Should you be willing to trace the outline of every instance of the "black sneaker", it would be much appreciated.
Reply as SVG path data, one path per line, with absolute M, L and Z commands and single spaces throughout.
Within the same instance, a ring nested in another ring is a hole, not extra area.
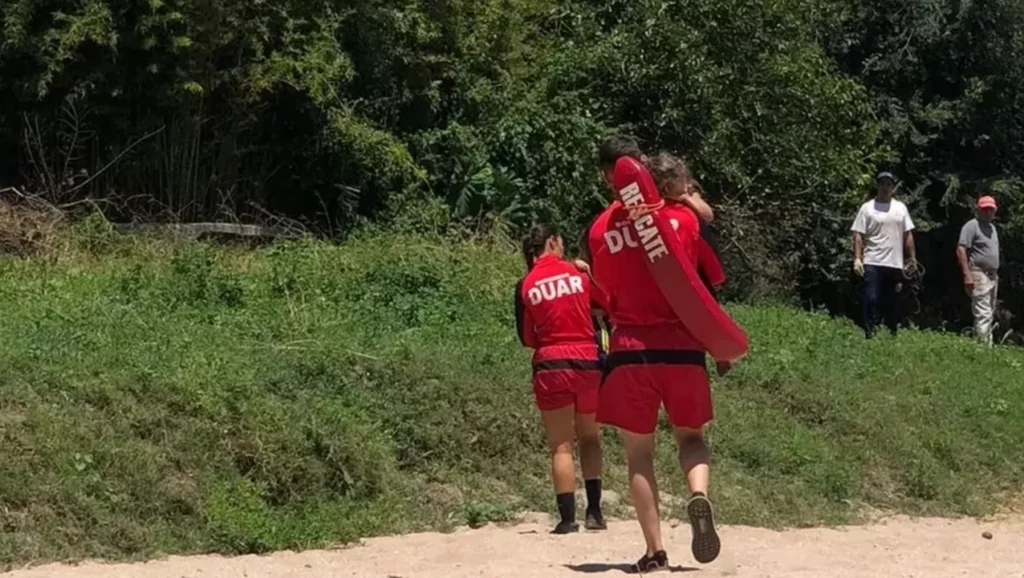
M 692 542 L 691 547 L 693 556 L 698 563 L 706 564 L 715 560 L 720 553 L 721 543 L 714 526 L 714 520 L 712 504 L 704 495 L 697 493 L 687 503 L 687 512 L 692 530 Z
M 646 574 L 661 571 L 665 571 L 669 569 L 667 553 L 662 550 L 651 554 L 646 554 L 637 562 L 631 566 L 631 573 L 636 574 Z
M 607 525 L 600 510 L 596 511 L 587 511 L 584 526 L 586 530 L 607 530 Z
M 563 522 L 565 521 L 559 523 L 551 532 L 553 534 L 557 534 L 561 535 L 566 534 L 577 533 L 579 529 L 578 523 L 572 522 Z

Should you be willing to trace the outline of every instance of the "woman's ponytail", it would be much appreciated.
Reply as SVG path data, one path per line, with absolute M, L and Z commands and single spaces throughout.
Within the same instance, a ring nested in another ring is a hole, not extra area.
M 544 223 L 540 223 L 533 226 L 527 234 L 522 240 L 522 251 L 528 270 L 533 268 L 536 258 L 543 254 L 547 242 L 550 238 L 558 235 L 557 231 L 554 226 Z

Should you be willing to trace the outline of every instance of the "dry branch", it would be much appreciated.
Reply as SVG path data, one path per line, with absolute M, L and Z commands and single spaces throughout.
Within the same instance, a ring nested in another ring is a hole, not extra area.
M 205 235 L 218 235 L 251 238 L 295 238 L 302 237 L 301 233 L 292 228 L 259 226 L 230 223 L 221 223 L 205 222 L 203 223 L 168 224 L 150 223 L 135 223 L 113 224 L 116 229 L 123 232 L 155 232 L 169 234 L 176 237 L 195 240 Z

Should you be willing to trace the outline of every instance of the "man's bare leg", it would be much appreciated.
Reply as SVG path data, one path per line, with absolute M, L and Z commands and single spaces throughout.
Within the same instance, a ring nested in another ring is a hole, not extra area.
M 677 443 L 679 463 L 686 477 L 692 496 L 687 505 L 687 513 L 692 529 L 693 539 L 691 547 L 694 558 L 701 563 L 708 563 L 716 559 L 720 551 L 720 540 L 714 527 L 714 520 L 712 506 L 708 498 L 710 472 L 709 463 L 709 452 L 705 442 L 702 431 L 686 428 L 676 428 L 675 435 Z
M 623 431 L 627 460 L 632 502 L 647 545 L 647 554 L 651 555 L 664 550 L 661 533 L 657 485 L 654 472 L 654 434 L 639 434 Z
M 560 518 L 560 522 L 555 529 L 554 533 L 570 533 L 578 530 L 575 520 L 575 467 L 573 455 L 574 419 L 574 407 L 569 405 L 558 410 L 541 412 L 551 455 L 551 471 Z
M 596 414 L 576 414 L 575 419 L 576 434 L 579 446 L 582 474 L 586 488 L 587 500 L 585 527 L 589 530 L 603 530 L 607 527 L 603 517 L 601 506 L 601 497 L 602 489 L 601 480 L 603 465 L 600 438 L 600 426 L 596 421 Z
M 708 496 L 710 474 L 709 461 L 709 453 L 703 437 L 703 431 L 686 428 L 675 428 L 675 435 L 678 451 L 678 458 L 680 466 L 687 478 L 687 483 L 691 493 L 699 493 Z

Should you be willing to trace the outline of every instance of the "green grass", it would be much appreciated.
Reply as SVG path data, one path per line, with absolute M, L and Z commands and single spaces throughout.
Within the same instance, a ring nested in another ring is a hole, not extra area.
M 369 535 L 506 520 L 521 509 L 553 510 L 545 448 L 529 385 L 529 356 L 514 338 L 510 292 L 522 266 L 515 255 L 480 246 L 395 236 L 365 237 L 340 246 L 306 241 L 252 250 L 157 242 L 114 235 L 94 225 L 77 232 L 72 248 L 48 259 L 0 259 L 0 564 L 87 557 L 130 558 L 188 552 L 254 552 L 338 543 Z M 753 352 L 728 379 L 715 382 L 717 421 L 712 430 L 714 495 L 723 522 L 773 526 L 855 522 L 866 506 L 913 513 L 948 515 L 989 513 L 1024 483 L 1024 386 L 1021 351 L 983 348 L 958 336 L 912 332 L 867 343 L 851 324 L 777 307 L 730 307 L 752 336 Z M 624 469 L 617 435 L 606 431 L 606 485 L 624 494 Z M 684 495 L 666 431 L 658 453 L 664 491 Z

